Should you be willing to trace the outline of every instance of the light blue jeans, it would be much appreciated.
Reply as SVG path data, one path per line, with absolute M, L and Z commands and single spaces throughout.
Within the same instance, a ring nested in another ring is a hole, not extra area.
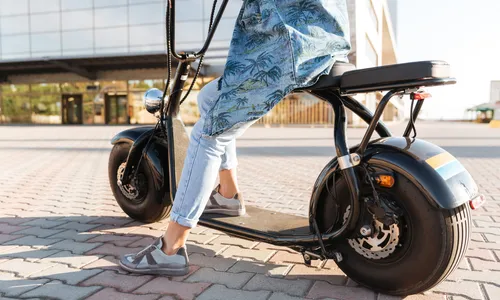
M 216 100 L 219 98 L 218 79 L 217 78 L 202 88 L 198 96 L 198 105 L 200 113 L 200 118 L 193 128 L 191 133 L 190 140 L 184 165 L 171 212 L 170 220 L 176 222 L 181 225 L 192 228 L 195 227 L 204 209 L 216 182 L 219 170 L 227 170 L 236 168 L 237 164 L 236 149 L 236 143 L 235 139 L 243 134 L 256 120 L 237 124 L 218 136 L 212 136 L 203 135 L 202 131 L 207 114 Z

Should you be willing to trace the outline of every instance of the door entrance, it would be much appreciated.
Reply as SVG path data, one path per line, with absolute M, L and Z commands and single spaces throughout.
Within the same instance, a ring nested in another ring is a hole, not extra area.
M 130 121 L 127 109 L 128 98 L 126 93 L 122 94 L 118 93 L 110 93 L 105 95 L 105 124 L 130 124 Z
M 63 93 L 62 98 L 62 124 L 83 124 L 83 114 L 82 95 L 80 94 L 64 95 Z

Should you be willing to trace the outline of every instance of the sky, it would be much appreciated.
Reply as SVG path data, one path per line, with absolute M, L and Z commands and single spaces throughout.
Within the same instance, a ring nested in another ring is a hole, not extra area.
M 434 97 L 425 102 L 424 117 L 435 119 L 446 119 L 463 118 L 464 110 L 472 106 L 490 101 L 490 85 L 492 80 L 500 80 L 500 0 L 398 0 L 398 36 L 397 47 L 399 63 L 424 60 L 443 60 L 451 64 L 453 76 L 459 81 L 456 85 L 428 89 Z

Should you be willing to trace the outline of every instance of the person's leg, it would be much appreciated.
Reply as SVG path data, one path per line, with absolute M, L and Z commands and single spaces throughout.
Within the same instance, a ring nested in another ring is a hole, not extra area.
M 198 220 L 202 213 L 211 194 L 217 178 L 217 174 L 220 169 L 222 158 L 227 146 L 237 137 L 243 134 L 246 129 L 251 126 L 254 122 L 243 123 L 216 137 L 212 137 L 202 136 L 201 132 L 203 127 L 203 122 L 199 121 L 194 127 L 191 135 L 191 139 L 186 159 L 170 217 L 171 221 L 167 229 L 167 233 L 164 238 L 166 253 L 174 253 L 177 249 L 185 244 L 189 229 L 196 226 Z M 231 182 L 234 178 L 232 172 L 223 174 L 226 181 Z
M 225 152 L 222 157 L 222 160 L 219 173 L 220 185 L 218 191 L 221 195 L 227 198 L 231 198 L 235 196 L 239 191 L 237 180 L 237 175 L 236 168 L 238 163 L 236 153 L 236 138 L 226 146 Z
M 185 245 L 190 229 L 196 225 L 205 207 L 211 193 L 221 166 L 223 154 L 226 153 L 226 148 L 254 122 L 241 123 L 216 137 L 203 136 L 202 131 L 204 123 L 204 116 L 195 125 L 192 131 L 185 161 L 170 217 L 170 221 L 165 235 L 150 246 L 135 255 L 126 255 L 120 261 L 120 265 L 129 272 L 162 274 L 171 276 L 182 275 L 188 271 L 188 260 Z M 217 97 L 217 89 L 212 92 L 207 84 L 208 89 L 203 89 L 206 93 L 200 93 L 199 97 L 206 100 L 205 97 Z M 233 174 L 228 175 L 223 171 L 223 180 L 228 182 L 234 180 Z M 226 165 L 230 166 L 229 162 L 233 159 L 235 152 L 226 157 Z

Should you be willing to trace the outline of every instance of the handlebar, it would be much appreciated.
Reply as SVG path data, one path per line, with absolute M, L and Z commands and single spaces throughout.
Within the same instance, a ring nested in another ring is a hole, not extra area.
M 169 0 L 170 6 L 166 9 L 170 9 L 170 13 L 167 13 L 167 23 L 168 33 L 170 41 L 171 46 L 171 55 L 177 59 L 182 60 L 186 58 L 185 55 L 180 54 L 176 52 L 175 47 L 175 0 Z M 229 0 L 223 0 L 217 14 L 214 20 L 214 22 L 210 29 L 206 40 L 202 47 L 199 51 L 194 53 L 194 58 L 199 58 L 205 54 L 212 40 L 221 19 L 225 9 Z

